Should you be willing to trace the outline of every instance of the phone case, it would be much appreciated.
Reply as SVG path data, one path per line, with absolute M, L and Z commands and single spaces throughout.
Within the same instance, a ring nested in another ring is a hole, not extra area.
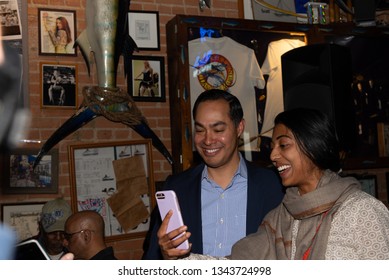
M 179 227 L 184 225 L 179 205 L 178 200 L 174 191 L 170 190 L 166 191 L 160 191 L 156 192 L 156 199 L 162 220 L 164 219 L 169 210 L 173 210 L 173 214 L 168 224 L 167 233 Z M 189 244 L 187 240 L 178 246 L 177 245 L 177 249 L 189 249 Z M 181 233 L 177 238 L 182 235 Z

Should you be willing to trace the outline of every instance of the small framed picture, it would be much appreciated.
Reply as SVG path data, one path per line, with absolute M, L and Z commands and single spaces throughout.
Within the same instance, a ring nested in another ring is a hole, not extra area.
M 40 79 L 41 87 L 41 108 L 50 108 L 73 109 L 77 107 L 77 65 L 65 64 L 51 63 L 41 62 L 40 65 L 41 81 Z
M 1 1 L 0 10 L 2 40 L 18 40 L 22 39 L 22 35 L 21 20 L 19 8 L 17 0 L 12 0 L 8 1 Z
M 77 33 L 76 30 L 76 11 L 66 10 L 48 9 L 38 8 L 38 15 L 39 51 L 39 55 L 73 56 L 77 55 L 76 49 L 73 47 Z
M 128 91 L 135 101 L 158 102 L 166 102 L 165 91 L 165 82 L 164 61 L 164 57 L 154 56 L 133 56 L 132 61 L 132 69 L 129 74 L 127 78 Z
M 54 149 L 50 151 L 44 156 L 42 158 L 40 163 L 34 168 L 33 167 L 36 157 L 39 151 L 36 149 L 17 149 L 8 154 L 1 155 L 1 164 L 3 172 L 0 173 L 0 185 L 4 194 L 30 194 L 34 193 L 47 194 L 58 193 L 58 149 Z
M 379 196 L 378 195 L 377 190 L 377 177 L 376 175 L 368 174 L 355 174 L 347 173 L 349 174 L 345 174 L 345 176 L 351 176 L 357 179 L 360 183 L 363 191 L 375 197 Z
M 38 234 L 39 230 L 38 223 L 41 212 L 45 202 L 33 202 L 29 203 L 1 204 L 1 219 L 4 224 L 6 224 L 16 233 L 18 241 L 21 241 L 34 236 Z
M 378 148 L 379 156 L 382 157 L 389 157 L 389 123 L 386 123 L 380 122 L 378 123 L 377 124 L 377 130 Z
M 377 197 L 377 179 L 376 175 L 366 175 L 358 178 L 362 186 L 362 190 L 375 197 Z
M 386 188 L 387 194 L 387 201 L 389 204 L 389 172 L 386 172 L 385 176 L 386 174 L 386 182 L 387 190 Z
M 159 18 L 159 13 L 155 11 L 129 11 L 128 16 L 129 34 L 137 44 L 139 50 L 160 50 L 160 41 Z

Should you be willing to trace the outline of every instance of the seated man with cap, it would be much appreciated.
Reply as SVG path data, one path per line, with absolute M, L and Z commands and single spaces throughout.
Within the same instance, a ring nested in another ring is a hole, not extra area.
M 63 245 L 65 229 L 65 223 L 68 217 L 72 214 L 71 209 L 69 205 L 66 201 L 61 198 L 56 198 L 56 199 L 49 201 L 43 206 L 38 225 L 39 225 L 39 234 L 31 238 L 36 239 L 40 243 L 52 260 L 56 260 L 60 258 L 63 254 L 67 252 L 65 247 Z

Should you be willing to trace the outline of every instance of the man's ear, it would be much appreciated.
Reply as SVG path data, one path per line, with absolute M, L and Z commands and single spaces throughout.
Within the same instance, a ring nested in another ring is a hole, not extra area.
M 85 230 L 84 233 L 84 241 L 87 243 L 91 242 L 92 238 L 92 232 L 89 230 Z
M 245 121 L 243 118 L 238 125 L 237 130 L 238 138 L 240 138 L 244 131 L 245 125 Z

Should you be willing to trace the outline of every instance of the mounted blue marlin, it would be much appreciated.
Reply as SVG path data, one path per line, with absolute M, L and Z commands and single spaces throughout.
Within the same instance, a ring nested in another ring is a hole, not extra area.
M 173 164 L 172 156 L 158 137 L 149 127 L 145 118 L 137 107 L 135 103 L 129 95 L 116 86 L 116 78 L 120 55 L 124 55 L 124 67 L 126 75 L 129 72 L 131 57 L 134 51 L 137 51 L 137 46 L 133 39 L 129 36 L 127 18 L 129 10 L 130 0 L 86 0 L 86 23 L 87 27 L 76 40 L 75 46 L 79 46 L 87 65 L 89 75 L 93 57 L 96 67 L 98 86 L 90 87 L 83 87 L 83 93 L 84 99 L 78 111 L 53 133 L 40 150 L 34 163 L 34 167 L 38 164 L 43 156 L 58 143 L 66 137 L 98 116 L 103 116 L 112 121 L 124 123 L 133 129 L 144 138 L 148 138 L 152 140 L 152 145 L 167 159 L 170 164 Z

